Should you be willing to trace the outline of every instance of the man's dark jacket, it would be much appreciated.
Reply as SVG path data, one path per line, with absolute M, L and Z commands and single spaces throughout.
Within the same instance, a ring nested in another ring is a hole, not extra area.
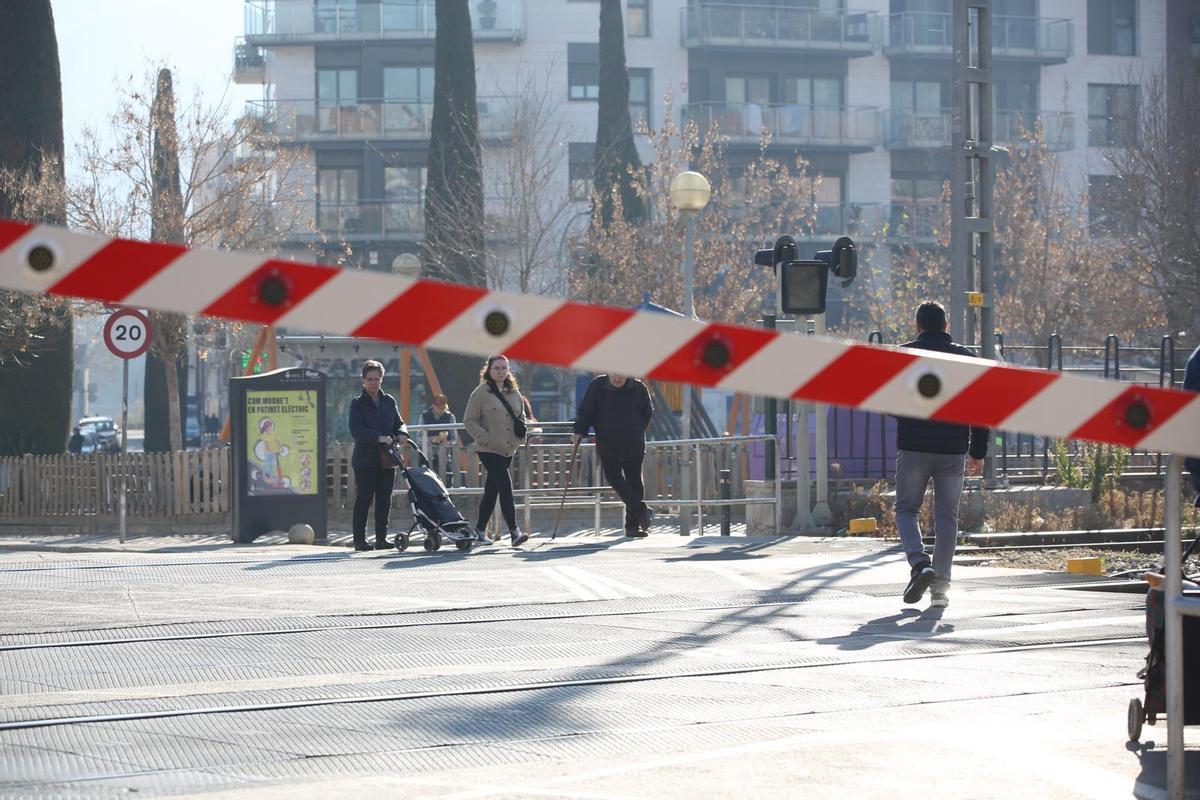
M 579 405 L 573 431 L 576 435 L 587 436 L 590 428 L 595 429 L 597 450 L 600 455 L 625 460 L 641 459 L 645 452 L 645 432 L 653 414 L 653 404 L 646 386 L 642 381 L 628 377 L 620 389 L 613 386 L 605 374 L 591 380 Z
M 945 454 L 957 454 L 970 453 L 971 458 L 982 459 L 987 453 L 989 432 L 987 428 L 904 417 L 897 417 L 897 448 L 901 450 Z M 954 342 L 948 332 L 922 331 L 916 340 L 903 344 L 905 348 L 920 349 L 969 356 L 974 355 L 970 350 Z
M 378 406 L 364 389 L 360 396 L 351 401 L 349 412 L 348 426 L 355 443 L 352 455 L 352 469 L 381 469 L 381 445 L 378 440 L 383 435 L 397 436 L 404 422 L 398 412 L 397 402 L 391 395 L 380 392 Z

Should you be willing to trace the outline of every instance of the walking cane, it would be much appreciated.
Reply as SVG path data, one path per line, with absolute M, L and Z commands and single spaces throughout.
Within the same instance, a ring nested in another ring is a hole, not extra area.
M 565 505 L 565 501 L 571 485 L 575 463 L 579 447 L 579 441 L 573 444 L 567 479 L 558 511 L 554 528 L 552 535 L 552 541 L 556 538 L 557 533 Z

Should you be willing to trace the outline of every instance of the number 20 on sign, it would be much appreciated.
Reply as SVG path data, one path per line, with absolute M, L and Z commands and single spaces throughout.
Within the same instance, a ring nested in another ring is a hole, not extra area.
M 151 343 L 151 328 L 147 316 L 135 309 L 120 309 L 113 312 L 106 322 L 104 329 L 104 341 L 110 352 L 120 358 L 128 360 L 136 358 L 146 352 Z

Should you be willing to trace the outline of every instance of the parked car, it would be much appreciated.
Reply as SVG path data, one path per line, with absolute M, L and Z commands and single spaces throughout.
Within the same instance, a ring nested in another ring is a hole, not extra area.
M 113 453 L 120 452 L 121 446 L 120 430 L 111 417 L 102 416 L 80 418 L 78 425 L 86 437 L 89 431 L 95 433 L 100 444 L 99 452 L 106 452 Z

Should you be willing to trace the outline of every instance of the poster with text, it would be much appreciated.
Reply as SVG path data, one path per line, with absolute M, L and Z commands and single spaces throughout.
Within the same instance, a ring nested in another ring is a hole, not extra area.
M 318 452 L 318 425 L 316 392 L 312 390 L 247 390 L 246 402 L 249 470 L 248 496 L 283 495 L 312 495 L 317 493 L 316 471 Z

